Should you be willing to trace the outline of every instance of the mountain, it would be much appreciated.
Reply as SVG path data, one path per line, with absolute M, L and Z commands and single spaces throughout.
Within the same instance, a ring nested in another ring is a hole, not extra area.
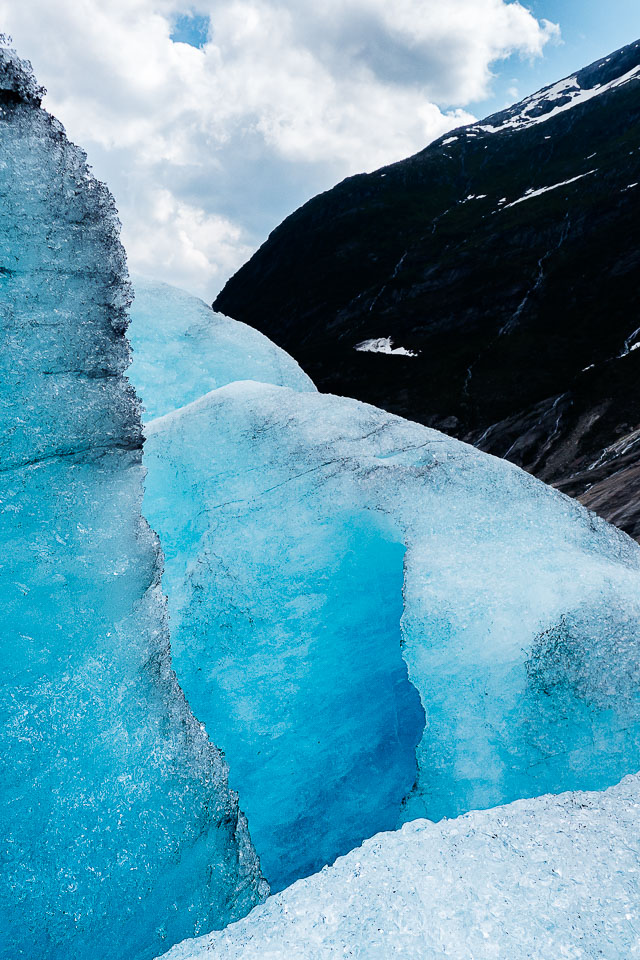
M 584 503 L 638 539 L 640 535 L 640 315 L 637 303 L 640 257 L 640 42 L 635 42 L 484 121 L 452 131 L 412 157 L 369 174 L 351 177 L 304 205 L 282 223 L 218 295 L 213 308 L 257 328 L 293 355 L 323 391 L 351 395 L 437 428 L 517 464 Z

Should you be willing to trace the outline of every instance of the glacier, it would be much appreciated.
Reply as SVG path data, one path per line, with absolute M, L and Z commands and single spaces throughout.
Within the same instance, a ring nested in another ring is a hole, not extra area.
M 295 362 L 261 335 L 178 290 L 139 278 L 132 315 L 133 364 L 126 336 L 131 295 L 112 197 L 91 175 L 85 156 L 41 107 L 42 93 L 30 70 L 0 42 L 0 319 L 3 341 L 0 399 L 0 580 L 4 600 L 0 748 L 3 860 L 0 888 L 1 958 L 150 960 L 185 938 L 167 957 L 311 957 L 472 956 L 613 957 L 637 955 L 638 776 L 619 779 L 640 766 L 640 547 L 622 533 L 519 469 L 436 432 L 354 400 L 320 394 Z
M 638 876 L 640 868 L 640 780 L 631 776 L 603 793 L 570 793 L 527 800 L 436 824 L 420 819 L 395 832 L 380 834 L 313 877 L 299 881 L 223 931 L 175 947 L 163 960 L 311 960 L 353 957 L 362 960 L 496 960 L 501 957 L 510 960 L 632 960 L 640 955 Z
M 145 512 L 163 542 L 175 669 L 191 705 L 229 761 L 231 785 L 239 792 L 265 876 L 275 891 L 321 868 L 369 836 L 420 816 L 435 820 L 544 793 L 607 787 L 640 766 L 640 548 L 627 536 L 516 467 L 441 434 L 356 401 L 264 382 L 238 381 L 231 382 L 147 424 Z
M 132 361 L 127 374 L 143 401 L 145 419 L 152 420 L 197 399 L 207 392 L 237 380 L 257 380 L 292 387 L 300 391 L 315 391 L 315 386 L 293 358 L 252 327 L 214 312 L 200 299 L 176 287 L 135 275 L 132 279 L 135 296 L 130 312 L 130 323 L 127 334 L 132 350 Z
M 0 318 L 2 329 L 0 408 L 0 585 L 3 599 L 0 758 L 2 869 L 0 880 L 0 956 L 9 960 L 38 957 L 54 960 L 147 960 L 177 941 L 239 918 L 267 894 L 236 794 L 228 788 L 226 763 L 185 701 L 171 665 L 165 601 L 160 588 L 161 556 L 157 539 L 140 513 L 143 490 L 142 437 L 138 401 L 124 374 L 130 358 L 125 333 L 130 292 L 114 203 L 106 188 L 92 177 L 84 153 L 66 139 L 62 126 L 40 107 L 43 93 L 26 64 L 3 41 L 0 45 Z

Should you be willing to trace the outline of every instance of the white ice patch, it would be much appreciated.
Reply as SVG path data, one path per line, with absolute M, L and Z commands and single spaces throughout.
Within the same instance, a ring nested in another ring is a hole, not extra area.
M 506 209 L 520 203 L 561 187 L 575 182 L 587 176 L 594 174 L 597 170 L 592 170 L 585 173 L 553 185 L 548 186 L 536 189 L 529 188 L 523 196 L 501 208 Z
M 623 349 L 617 358 L 623 358 L 640 347 L 640 340 L 636 340 L 640 334 L 640 327 L 638 327 L 625 341 Z
M 385 338 L 374 338 L 363 341 L 355 346 L 355 351 L 362 352 L 380 353 L 390 355 L 412 357 L 416 357 L 418 352 L 410 350 L 404 347 L 393 348 L 393 342 L 390 336 Z
M 573 76 L 565 79 L 544 90 L 540 91 L 523 101 L 523 111 L 499 126 L 494 126 L 490 124 L 476 124 L 472 129 L 482 131 L 486 133 L 497 133 L 509 130 L 526 128 L 544 122 L 561 113 L 614 88 L 621 86 L 638 76 L 640 72 L 640 65 L 637 65 L 625 74 L 607 83 L 597 84 L 593 88 L 581 89 L 577 77 Z M 570 97 L 568 101 L 555 107 L 545 114 L 537 116 L 531 115 L 533 110 L 543 103 L 566 97 Z
M 302 960 L 332 960 L 337 957 L 383 958 L 470 958 L 485 960 L 508 956 L 509 960 L 614 957 L 636 958 L 640 917 L 638 882 L 639 843 L 637 825 L 640 785 L 637 774 L 602 793 L 570 793 L 541 797 L 436 823 L 421 819 L 405 825 L 401 831 L 381 833 L 311 878 L 299 881 L 226 929 L 175 946 L 164 960 Z

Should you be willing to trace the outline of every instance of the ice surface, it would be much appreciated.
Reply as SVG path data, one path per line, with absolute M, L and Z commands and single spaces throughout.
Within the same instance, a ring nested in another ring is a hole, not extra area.
M 235 795 L 228 789 L 226 765 L 185 703 L 171 667 L 157 540 L 142 517 L 141 429 L 136 399 L 123 374 L 129 360 L 125 332 L 128 286 L 116 215 L 109 192 L 91 176 L 83 153 L 67 141 L 61 126 L 40 108 L 28 66 L 3 48 L 0 52 L 0 83 L 6 83 L 0 114 L 0 319 L 3 347 L 0 356 L 0 581 L 3 646 L 0 692 L 0 820 L 3 860 L 0 882 L 0 956 L 5 960 L 39 957 L 48 960 L 145 960 L 178 940 L 241 916 L 259 899 L 260 871 Z
M 0 46 L 2 53 L 0 60 L 0 103 L 21 102 L 30 103 L 38 107 L 46 91 L 37 82 L 33 74 L 30 62 L 19 58 L 15 50 L 10 47 L 10 38 L 0 32 Z
M 546 796 L 436 824 L 423 820 L 410 823 L 397 832 L 380 834 L 310 879 L 299 881 L 224 931 L 176 946 L 164 960 L 320 960 L 349 957 L 365 960 L 498 960 L 631 960 L 640 956 L 640 830 L 640 780 L 632 776 L 603 793 L 569 793 L 554 797 Z
M 279 461 L 279 453 L 258 439 L 252 453 L 250 436 L 271 431 L 268 421 L 239 422 L 233 407 L 218 410 L 221 418 L 212 421 L 208 398 L 149 425 L 145 459 L 149 469 L 145 506 L 160 524 L 167 561 L 163 584 L 170 597 L 174 664 L 196 712 L 203 708 L 208 724 L 222 732 L 232 767 L 232 784 L 240 791 L 265 874 L 277 888 L 318 868 L 378 829 L 396 825 L 399 806 L 415 780 L 415 750 L 425 722 L 419 698 L 409 683 L 400 652 L 403 546 L 387 536 L 384 523 L 348 501 L 326 504 L 318 518 L 316 507 L 299 503 L 295 485 L 286 487 L 260 510 L 241 509 L 229 526 L 218 470 L 230 470 L 232 487 L 246 484 L 251 497 L 254 482 L 278 483 L 264 457 Z M 285 418 L 292 403 L 308 395 L 285 390 L 282 397 Z M 235 452 L 236 430 L 248 433 Z M 200 448 L 194 446 L 194 431 L 202 430 Z M 278 429 L 271 438 L 280 444 Z
M 145 457 L 149 469 L 145 507 L 164 544 L 176 671 L 195 711 L 228 758 L 231 784 L 239 791 L 265 874 L 275 889 L 346 851 L 354 842 L 402 820 L 425 815 L 435 819 L 550 791 L 607 786 L 640 766 L 640 589 L 640 548 L 625 535 L 519 469 L 436 432 L 351 400 L 249 382 L 226 386 L 149 425 Z M 426 710 L 426 726 L 415 692 Z
M 133 277 L 135 297 L 132 307 L 128 338 L 132 346 L 133 358 L 128 374 L 144 404 L 146 420 L 158 417 L 186 404 L 215 388 L 237 380 L 253 380 L 292 387 L 300 391 L 316 390 L 313 384 L 294 359 L 253 328 L 214 312 L 201 300 L 175 287 L 138 277 Z

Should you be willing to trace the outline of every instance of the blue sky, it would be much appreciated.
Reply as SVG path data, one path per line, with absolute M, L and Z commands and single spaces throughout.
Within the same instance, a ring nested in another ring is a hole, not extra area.
M 108 183 L 116 199 L 123 226 L 123 238 L 133 270 L 173 282 L 211 300 L 225 282 L 284 217 L 309 198 L 351 174 L 404 158 L 455 126 L 493 112 L 640 37 L 640 0 L 532 0 L 522 4 L 509 0 L 253 0 L 59 0 L 0 0 L 1 23 L 49 91 L 44 105 L 63 122 L 70 137 L 85 148 L 97 175 Z

